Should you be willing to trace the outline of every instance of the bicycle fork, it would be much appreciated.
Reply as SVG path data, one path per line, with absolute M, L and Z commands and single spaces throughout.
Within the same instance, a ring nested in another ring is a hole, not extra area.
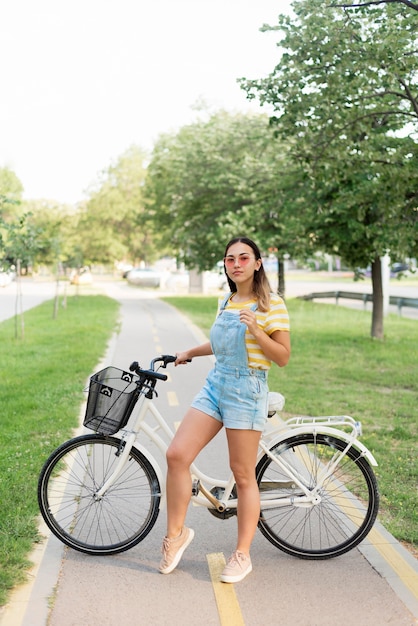
M 101 500 L 109 488 L 111 487 L 122 472 L 136 438 L 136 433 L 130 433 L 125 439 L 121 439 L 119 447 L 115 455 L 120 457 L 113 472 L 98 491 L 94 495 L 94 499 L 97 501 Z

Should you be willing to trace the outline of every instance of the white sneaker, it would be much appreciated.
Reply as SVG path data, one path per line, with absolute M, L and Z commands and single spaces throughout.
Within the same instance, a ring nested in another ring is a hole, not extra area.
M 163 574 L 170 574 L 177 566 L 185 550 L 191 543 L 194 537 L 194 531 L 184 526 L 181 533 L 178 537 L 170 539 L 168 537 L 164 537 L 162 549 L 163 558 L 162 559 L 158 570 Z
M 244 579 L 252 570 L 252 565 L 250 557 L 239 551 L 235 551 L 231 556 L 228 561 L 220 577 L 220 581 L 226 583 L 235 583 Z

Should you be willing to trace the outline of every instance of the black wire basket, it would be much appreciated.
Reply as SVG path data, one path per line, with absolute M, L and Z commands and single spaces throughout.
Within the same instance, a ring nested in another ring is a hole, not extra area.
M 136 382 L 140 379 L 134 374 L 110 366 L 94 374 L 90 379 L 86 411 L 83 424 L 88 428 L 100 434 L 111 435 L 115 433 L 126 425 L 134 407 L 139 393 Z

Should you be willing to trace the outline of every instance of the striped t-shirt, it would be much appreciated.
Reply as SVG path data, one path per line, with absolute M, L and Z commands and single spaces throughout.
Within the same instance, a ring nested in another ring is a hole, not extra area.
M 288 313 L 283 299 L 278 294 L 270 294 L 270 309 L 266 313 L 258 309 L 255 311 L 258 325 L 261 329 L 269 335 L 278 330 L 283 331 L 289 331 L 290 327 Z M 248 364 L 250 368 L 261 369 L 268 370 L 271 366 L 271 361 L 266 357 L 257 343 L 253 335 L 246 329 L 245 339 L 248 358 Z M 238 312 L 244 308 L 249 308 L 257 301 L 253 299 L 245 302 L 234 303 L 229 297 L 225 310 Z M 223 299 L 220 299 L 219 308 L 222 303 Z

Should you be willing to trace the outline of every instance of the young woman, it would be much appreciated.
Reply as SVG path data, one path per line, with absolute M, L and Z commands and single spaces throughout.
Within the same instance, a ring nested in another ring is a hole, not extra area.
M 272 294 L 257 245 L 247 237 L 238 237 L 229 242 L 225 250 L 224 266 L 231 292 L 221 302 L 216 320 L 211 330 L 209 342 L 179 353 L 175 365 L 184 364 L 196 357 L 214 354 L 216 358 L 215 366 L 183 419 L 167 452 L 167 532 L 162 549 L 163 556 L 159 569 L 161 573 L 168 574 L 174 570 L 194 536 L 193 530 L 184 526 L 192 488 L 189 467 L 199 453 L 224 426 L 226 431 L 230 466 L 236 482 L 238 502 L 238 537 L 236 547 L 221 576 L 221 582 L 233 583 L 241 580 L 252 571 L 250 548 L 256 530 L 260 512 L 259 492 L 255 477 L 255 467 L 259 440 L 266 421 L 268 397 L 267 374 L 272 361 L 281 367 L 287 365 L 290 355 L 289 320 L 284 302 L 278 295 Z

